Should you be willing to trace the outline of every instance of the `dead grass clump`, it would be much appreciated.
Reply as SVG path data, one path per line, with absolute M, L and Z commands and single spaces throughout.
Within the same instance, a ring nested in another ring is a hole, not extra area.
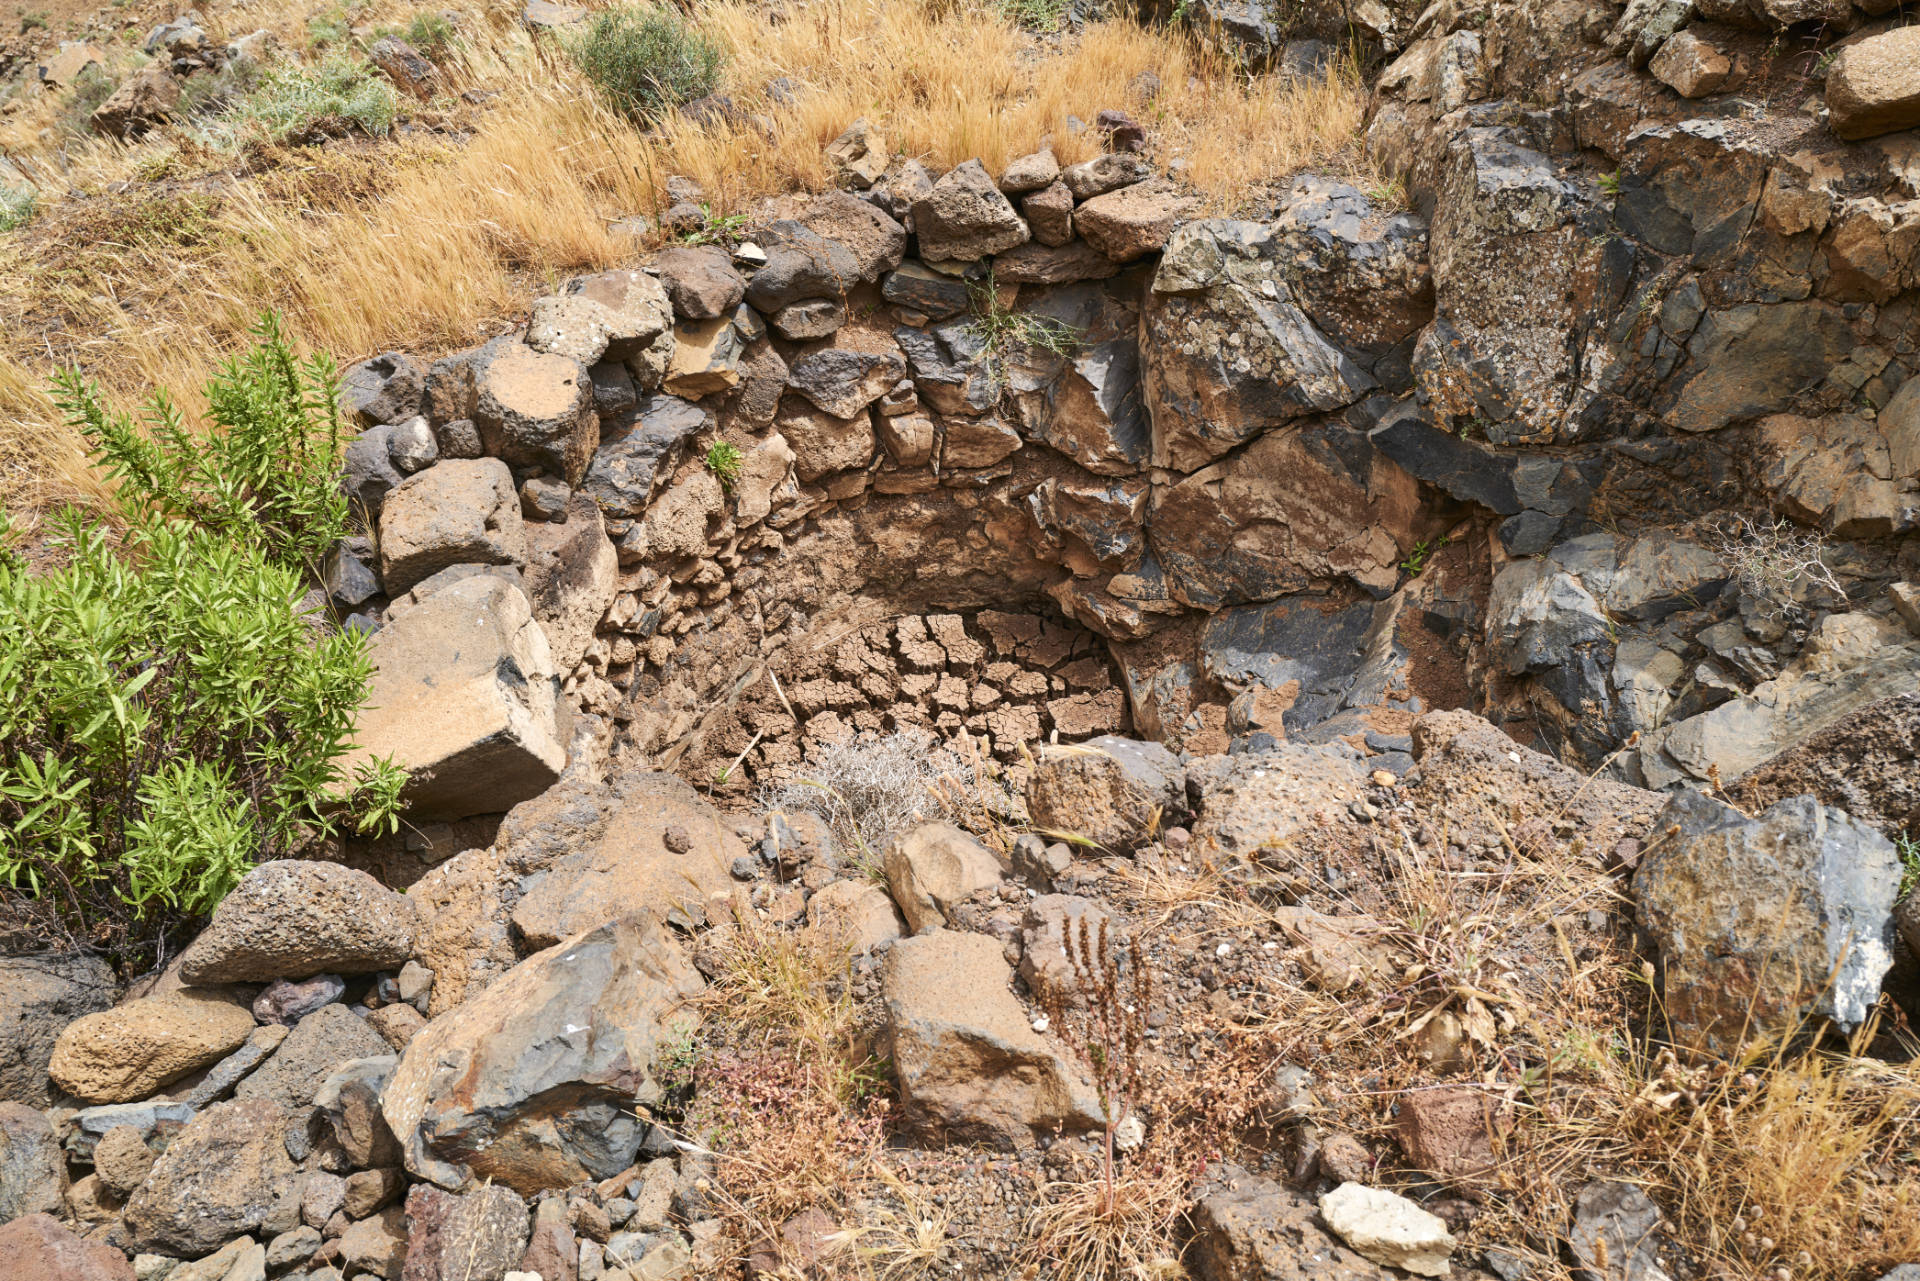
M 887 735 L 863 734 L 817 748 L 787 779 L 762 789 L 761 804 L 768 809 L 815 814 L 830 827 L 839 843 L 872 866 L 889 837 L 924 819 L 947 816 L 948 808 L 939 787 L 940 781 L 958 771 L 961 763 L 950 752 L 936 748 L 933 735 L 925 730 L 903 729 Z
M 1102 1177 L 1049 1184 L 1040 1191 L 1039 1203 L 1028 1219 L 1025 1277 L 1061 1278 L 1065 1281 L 1107 1281 L 1114 1278 L 1142 1281 L 1183 1276 L 1177 1232 L 1187 1208 L 1188 1190 L 1198 1172 L 1143 1153 L 1110 1183 Z

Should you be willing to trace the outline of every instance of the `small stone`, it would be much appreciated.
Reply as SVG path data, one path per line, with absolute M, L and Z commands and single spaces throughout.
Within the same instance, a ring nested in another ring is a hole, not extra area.
M 439 444 L 424 416 L 416 415 L 392 426 L 387 435 L 387 447 L 389 459 L 397 470 L 404 475 L 411 475 L 433 465 L 439 458 Z
M 1318 1198 L 1321 1214 L 1328 1227 L 1358 1253 L 1373 1262 L 1425 1276 L 1447 1276 L 1450 1272 L 1449 1258 L 1457 1244 L 1443 1220 L 1423 1210 L 1406 1198 L 1384 1190 L 1349 1182 Z
M 530 478 L 520 484 L 519 495 L 521 512 L 525 519 L 544 522 L 565 523 L 573 490 L 564 481 L 556 478 L 540 476 Z
M 336 974 L 320 974 L 301 982 L 295 982 L 282 978 L 273 980 L 253 1002 L 252 1012 L 257 1021 L 290 1027 L 318 1009 L 341 999 L 345 991 L 345 980 Z

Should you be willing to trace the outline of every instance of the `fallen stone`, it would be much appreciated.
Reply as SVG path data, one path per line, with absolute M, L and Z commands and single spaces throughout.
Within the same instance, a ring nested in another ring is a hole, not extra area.
M 143 1098 L 171 1082 L 217 1061 L 244 1043 L 255 1023 L 249 1011 L 222 992 L 187 989 L 139 1000 L 76 1020 L 59 1035 L 48 1070 L 53 1080 L 69 1093 L 93 1103 L 127 1102 Z
M 1185 775 L 1178 759 L 1162 745 L 1105 735 L 1080 744 L 1043 750 L 1036 762 L 1027 790 L 1028 809 L 1034 825 L 1045 833 L 1081 836 L 1114 853 L 1129 852 L 1155 839 L 1155 826 L 1171 826 L 1175 814 L 1185 811 Z
M 1706 96 L 1722 89 L 1732 77 L 1734 68 L 1731 60 L 1712 44 L 1689 31 L 1682 30 L 1665 40 L 1648 66 L 1653 75 L 1685 98 L 1692 99 Z
M 1574 1220 L 1568 1233 L 1568 1243 L 1584 1277 L 1602 1281 L 1664 1281 L 1668 1274 L 1659 1264 L 1662 1240 L 1658 1233 L 1661 1222 L 1661 1212 L 1643 1190 L 1629 1183 L 1594 1182 L 1582 1187 L 1575 1197 Z
M 301 1188 L 299 1171 L 286 1149 L 285 1136 L 290 1115 L 275 1102 L 258 1099 L 218 1103 L 198 1115 L 171 1142 L 142 1185 L 126 1203 L 125 1220 L 137 1244 L 157 1251 L 195 1256 L 204 1255 L 239 1236 L 251 1234 L 284 1217 L 288 1228 L 296 1221 Z
M 594 500 L 582 494 L 569 501 L 565 523 L 538 525 L 529 532 L 525 589 L 534 617 L 545 633 L 556 672 L 571 672 L 580 664 L 619 588 L 618 552 L 607 535 L 601 510 Z
M 531 948 L 547 947 L 640 910 L 685 929 L 717 920 L 716 904 L 726 901 L 732 889 L 729 866 L 748 851 L 728 822 L 689 785 L 672 775 L 641 770 L 629 773 L 609 785 L 618 802 L 598 839 L 559 859 L 521 884 L 523 896 L 512 912 L 512 923 Z
M 250 1238 L 242 1236 L 206 1257 L 181 1264 L 167 1275 L 167 1281 L 265 1281 L 265 1248 Z
M 1753 820 L 1699 792 L 1676 792 L 1653 824 L 1654 840 L 1633 877 L 1640 922 L 1658 951 L 1664 1012 L 1676 1042 L 1713 1054 L 1733 1057 L 1749 1039 L 1794 1033 L 1810 1019 L 1828 1019 L 1845 1032 L 1859 1025 L 1877 999 L 1882 978 L 1891 965 L 1891 916 L 1900 879 L 1899 859 L 1891 843 L 1877 832 L 1808 796 L 1783 799 Z
M 253 1002 L 252 1011 L 257 1021 L 290 1027 L 322 1006 L 341 1000 L 345 992 L 345 980 L 338 974 L 318 974 L 299 983 L 276 977 Z
M 155 61 L 127 76 L 113 92 L 91 115 L 90 121 L 96 132 L 122 139 L 136 139 L 174 117 L 180 106 L 182 81 L 171 74 L 165 61 Z
M 372 650 L 376 670 L 367 710 L 362 712 L 354 750 L 342 764 L 348 773 L 369 756 L 389 756 L 412 776 L 403 797 L 416 818 L 448 820 L 498 812 L 545 790 L 559 776 L 568 756 L 557 723 L 558 683 L 546 637 L 521 589 L 494 577 L 473 577 L 447 587 L 376 634 Z
M 807 919 L 813 928 L 841 941 L 855 955 L 869 953 L 878 945 L 906 934 L 906 923 L 886 890 L 865 879 L 843 879 L 834 881 L 814 893 L 807 901 Z
M 1030 1147 L 1038 1133 L 1095 1128 L 1102 1124 L 1100 1101 L 1072 1067 L 1029 1023 L 1028 1017 L 1009 989 L 1012 974 L 998 941 L 983 935 L 940 930 L 896 942 L 888 951 L 881 975 L 893 1060 L 901 1094 L 903 1119 L 911 1129 L 934 1141 L 979 1142 L 1002 1147 Z
M 1826 93 L 1830 129 L 1840 138 L 1853 141 L 1920 126 L 1920 28 L 1904 26 L 1842 46 L 1827 70 Z
M 634 1117 L 634 1105 L 652 1103 L 662 1092 L 652 1073 L 655 1055 L 667 1038 L 696 1018 L 682 1003 L 704 985 L 666 929 L 648 916 L 610 923 L 533 956 L 447 1014 L 438 1017 L 412 1039 L 382 1097 L 382 1108 L 412 1174 L 457 1189 L 491 1178 L 526 1195 L 612 1175 L 632 1165 L 648 1126 Z
M 412 938 L 413 912 L 405 896 L 387 889 L 366 873 L 327 861 L 275 860 L 252 868 L 221 903 L 211 922 L 182 957 L 179 973 L 185 982 L 203 984 L 303 977 L 321 972 L 359 974 L 395 967 L 407 958 Z
M 954 907 L 975 893 L 998 883 L 1003 869 L 994 855 L 972 837 L 947 823 L 923 824 L 893 838 L 882 853 L 888 888 L 910 927 L 917 934 L 945 925 Z
M 1424 1276 L 1449 1276 L 1449 1258 L 1456 1244 L 1444 1221 L 1397 1194 L 1355 1183 L 1346 1183 L 1318 1198 L 1321 1214 L 1330 1229 L 1356 1251 L 1374 1262 Z

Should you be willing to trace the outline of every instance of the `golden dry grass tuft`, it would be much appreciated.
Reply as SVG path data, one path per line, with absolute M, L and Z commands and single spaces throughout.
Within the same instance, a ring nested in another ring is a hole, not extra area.
M 775 19 L 749 0 L 722 0 L 698 10 L 698 22 L 730 50 L 724 88 L 747 118 L 705 125 L 675 115 L 649 135 L 604 109 L 552 42 L 534 42 L 503 8 L 467 10 L 454 86 L 494 95 L 478 109 L 450 96 L 419 112 L 418 128 L 389 143 L 251 151 L 236 164 L 178 130 L 130 146 L 54 135 L 58 101 L 46 94 L 0 125 L 0 145 L 38 173 L 62 173 L 68 194 L 25 231 L 0 240 L 0 388 L 43 383 L 56 364 L 77 363 L 123 403 L 161 387 L 190 407 L 212 364 L 237 348 L 262 309 L 282 309 L 294 334 L 346 361 L 395 346 L 428 351 L 475 341 L 564 274 L 618 264 L 647 246 L 613 229 L 620 218 L 663 208 L 669 175 L 694 177 L 720 213 L 744 212 L 763 197 L 826 188 L 832 178 L 824 147 L 857 118 L 869 118 L 895 149 L 940 168 L 977 155 L 992 169 L 1050 138 L 1063 163 L 1092 154 L 1093 134 L 1068 127 L 1111 106 L 1129 107 L 1149 120 L 1158 153 L 1219 210 L 1233 209 L 1263 184 L 1305 167 L 1349 160 L 1364 95 L 1347 71 L 1314 82 L 1244 76 L 1181 34 L 1110 22 L 1043 44 L 989 9 L 869 0 L 812 0 Z M 0 410 L 9 465 L 0 482 L 12 502 L 49 488 L 85 491 L 89 482 L 72 465 L 76 441 L 35 397 L 6 389 Z M 190 243 L 116 241 L 110 229 L 151 199 L 154 177 L 175 197 L 208 204 L 206 234 Z M 360 21 L 404 23 L 409 7 L 375 6 Z M 1145 72 L 1163 86 L 1146 106 L 1129 97 Z M 766 85 L 779 78 L 792 87 L 788 103 L 771 100 Z M 282 36 L 298 47 L 298 19 L 281 15 Z

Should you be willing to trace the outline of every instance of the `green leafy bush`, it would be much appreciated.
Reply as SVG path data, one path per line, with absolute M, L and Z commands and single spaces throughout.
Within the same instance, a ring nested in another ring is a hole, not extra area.
M 723 58 L 721 48 L 670 7 L 645 6 L 608 9 L 596 14 L 580 33 L 566 40 L 566 51 L 609 104 L 641 124 L 652 122 L 679 105 L 714 92 Z
M 235 99 L 204 131 L 208 142 L 230 148 L 258 137 L 277 142 L 305 142 L 357 132 L 374 137 L 386 136 L 399 114 L 399 101 L 396 92 L 363 57 L 338 50 L 313 67 L 290 63 L 268 68 L 255 88 Z
M 133 961 L 215 905 L 256 860 L 322 850 L 349 820 L 361 831 L 395 826 L 402 774 L 387 762 L 370 763 L 348 778 L 341 765 L 373 671 L 365 637 L 331 630 L 298 609 L 315 555 L 346 528 L 335 472 L 341 451 L 330 364 L 295 362 L 276 324 L 267 322 L 257 348 L 230 363 L 207 389 L 212 423 L 196 434 L 164 400 L 150 407 L 148 436 L 103 409 L 94 388 L 70 373 L 59 380 L 58 397 L 120 483 L 127 530 L 118 535 L 97 517 L 69 510 L 55 520 L 52 568 L 32 572 L 19 556 L 0 559 L 0 766 L 0 883 L 46 928 L 62 926 Z
M 406 41 L 429 58 L 437 61 L 454 48 L 458 34 L 453 23 L 445 14 L 422 11 L 414 15 L 405 32 Z

